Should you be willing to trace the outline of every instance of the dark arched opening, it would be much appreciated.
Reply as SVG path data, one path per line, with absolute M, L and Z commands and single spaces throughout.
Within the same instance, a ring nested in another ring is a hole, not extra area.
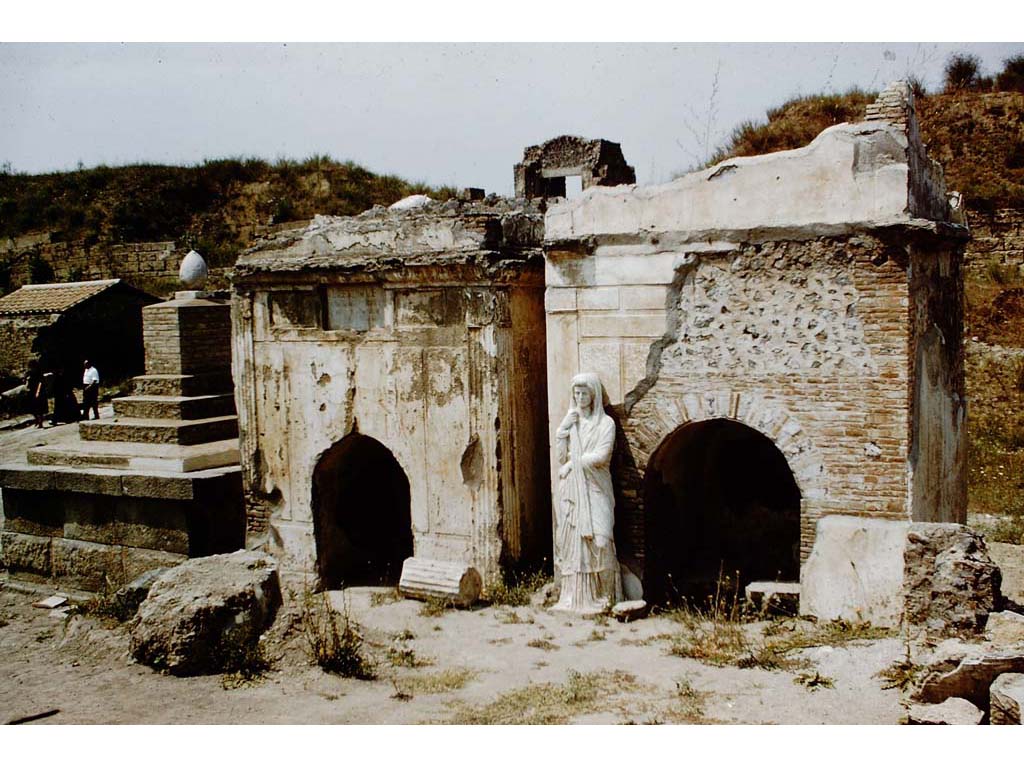
M 653 454 L 645 475 L 645 592 L 658 600 L 701 599 L 712 593 L 721 573 L 731 580 L 739 572 L 739 588 L 754 580 L 796 581 L 799 577 L 800 492 L 786 459 L 770 439 L 744 424 L 724 418 L 686 424 L 667 437 Z
M 354 586 L 397 584 L 404 560 L 413 554 L 409 483 L 404 471 L 389 450 L 373 438 L 354 433 L 345 437 L 325 452 L 318 461 L 313 476 L 312 503 L 319 586 L 324 589 Z

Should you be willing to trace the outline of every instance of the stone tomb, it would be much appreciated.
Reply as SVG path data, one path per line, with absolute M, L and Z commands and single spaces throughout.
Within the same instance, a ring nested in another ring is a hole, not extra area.
M 599 371 L 620 431 L 613 472 L 617 490 L 616 541 L 620 560 L 643 581 L 646 594 L 655 598 L 706 593 L 721 576 L 749 581 L 797 581 L 815 542 L 817 521 L 832 514 L 887 521 L 964 522 L 965 505 L 961 255 L 967 232 L 947 198 L 940 169 L 928 159 L 919 141 L 910 89 L 900 84 L 883 93 L 866 123 L 834 125 L 802 149 L 730 160 L 659 186 L 590 187 L 577 200 L 550 200 L 545 222 L 548 405 L 550 440 L 569 403 L 566 383 L 579 371 Z M 865 605 L 876 598 L 860 592 Z
M 318 217 L 307 228 L 284 233 L 240 255 L 233 277 L 234 359 L 250 544 L 264 541 L 286 570 L 311 573 L 322 587 L 397 583 L 403 562 L 410 556 L 475 568 L 485 583 L 498 579 L 500 567 L 550 557 L 543 299 L 542 214 L 530 203 L 494 200 L 439 203 L 412 197 L 388 210 L 377 208 L 355 217 Z
M 115 418 L 79 422 L 79 436 L 69 441 L 30 449 L 24 461 L 0 467 L 4 517 L 0 543 L 0 562 L 18 576 L 52 578 L 96 591 L 126 583 L 150 568 L 172 565 L 191 557 L 231 551 L 244 544 L 244 521 L 230 365 L 230 305 L 222 298 L 187 290 L 172 300 L 143 308 L 146 374 L 133 379 L 134 395 L 113 400 Z

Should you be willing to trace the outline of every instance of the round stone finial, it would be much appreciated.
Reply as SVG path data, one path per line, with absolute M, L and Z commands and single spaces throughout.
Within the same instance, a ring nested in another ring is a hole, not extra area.
M 206 263 L 202 256 L 195 250 L 190 250 L 181 263 L 179 270 L 179 281 L 188 288 L 194 290 L 198 290 L 202 288 L 208 276 L 208 268 Z

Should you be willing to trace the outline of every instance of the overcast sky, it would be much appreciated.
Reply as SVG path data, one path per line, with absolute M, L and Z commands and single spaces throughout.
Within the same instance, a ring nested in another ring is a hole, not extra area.
M 938 89 L 947 56 L 956 50 L 977 54 L 986 73 L 998 71 L 1004 58 L 1024 53 L 1024 43 L 712 44 L 142 44 L 13 44 L 0 44 L 0 161 L 25 172 L 141 162 L 192 163 L 219 157 L 303 158 L 318 152 L 433 185 L 476 186 L 502 194 L 512 194 L 512 168 L 525 147 L 564 133 L 618 141 L 641 183 L 658 183 L 699 162 L 743 120 L 764 120 L 766 110 L 794 96 L 859 87 L 875 90 L 909 73 Z

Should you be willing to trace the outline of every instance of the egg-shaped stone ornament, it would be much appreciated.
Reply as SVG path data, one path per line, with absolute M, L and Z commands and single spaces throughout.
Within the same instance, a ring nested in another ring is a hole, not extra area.
M 206 263 L 202 256 L 195 250 L 190 250 L 181 263 L 179 270 L 179 279 L 183 285 L 190 289 L 197 290 L 201 289 L 205 283 L 208 276 L 208 268 Z

